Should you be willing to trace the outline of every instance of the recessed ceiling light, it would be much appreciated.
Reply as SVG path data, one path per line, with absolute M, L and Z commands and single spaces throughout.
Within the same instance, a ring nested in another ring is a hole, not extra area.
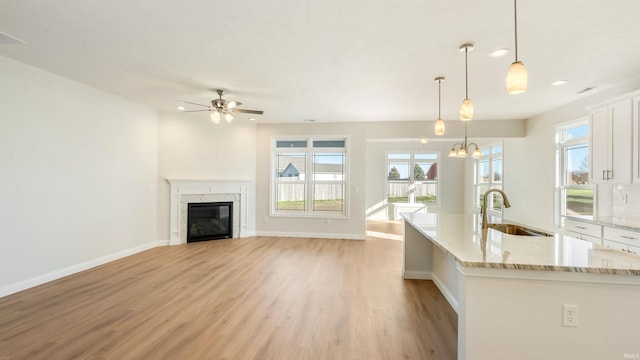
M 551 85 L 553 86 L 557 86 L 566 84 L 569 81 L 567 80 L 556 80 L 558 81 L 554 81 Z
M 177 106 L 177 109 L 181 111 L 185 110 L 185 107 L 183 106 Z
M 592 90 L 596 88 L 594 87 L 587 87 L 575 93 L 577 94 L 581 94 Z
M 510 51 L 510 50 L 506 48 L 503 48 L 495 50 L 488 55 L 491 57 L 495 57 L 493 58 L 500 57 L 507 55 Z
M 420 142 L 422 145 L 426 145 L 429 141 L 429 139 L 427 138 L 422 138 L 421 137 Z
M 250 118 L 247 120 L 254 121 L 257 119 L 255 118 Z

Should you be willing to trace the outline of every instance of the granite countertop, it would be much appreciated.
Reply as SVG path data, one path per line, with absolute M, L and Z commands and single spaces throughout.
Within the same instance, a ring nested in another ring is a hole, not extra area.
M 640 276 L 640 256 L 598 246 L 591 242 L 555 232 L 552 237 L 543 237 L 508 235 L 493 229 L 488 229 L 485 237 L 482 236 L 481 223 L 478 215 L 430 213 L 402 213 L 404 219 L 441 249 L 455 257 L 458 263 L 466 267 L 515 269 L 524 270 L 571 272 L 602 274 L 612 274 Z M 503 223 L 510 223 L 506 219 Z
M 640 231 L 640 218 L 636 217 L 627 217 L 599 216 L 592 219 L 588 218 L 574 217 L 569 217 L 568 215 L 567 219 L 588 223 L 613 227 L 626 230 L 635 231 Z

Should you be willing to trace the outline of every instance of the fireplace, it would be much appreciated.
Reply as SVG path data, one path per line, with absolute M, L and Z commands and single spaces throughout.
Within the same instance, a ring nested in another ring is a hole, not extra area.
M 225 239 L 233 237 L 233 202 L 202 202 L 198 203 L 188 203 L 187 224 L 187 243 L 208 240 Z

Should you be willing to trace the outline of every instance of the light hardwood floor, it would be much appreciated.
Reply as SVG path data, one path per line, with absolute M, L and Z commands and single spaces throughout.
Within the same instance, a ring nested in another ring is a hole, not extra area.
M 456 359 L 457 316 L 431 281 L 404 281 L 401 276 L 401 241 L 370 237 L 366 241 L 269 237 L 253 237 L 156 248 L 0 299 L 0 359 L 372 359 Z

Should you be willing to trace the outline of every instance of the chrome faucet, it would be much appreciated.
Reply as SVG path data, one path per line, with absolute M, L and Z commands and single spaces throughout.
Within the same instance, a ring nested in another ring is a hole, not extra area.
M 507 208 L 511 207 L 510 203 L 507 196 L 506 195 L 502 190 L 498 189 L 490 189 L 484 193 L 483 198 L 483 203 L 481 208 L 482 218 L 482 229 L 484 230 L 488 229 L 487 216 L 487 197 L 489 193 L 493 192 L 497 192 L 501 194 L 503 199 L 504 206 Z

